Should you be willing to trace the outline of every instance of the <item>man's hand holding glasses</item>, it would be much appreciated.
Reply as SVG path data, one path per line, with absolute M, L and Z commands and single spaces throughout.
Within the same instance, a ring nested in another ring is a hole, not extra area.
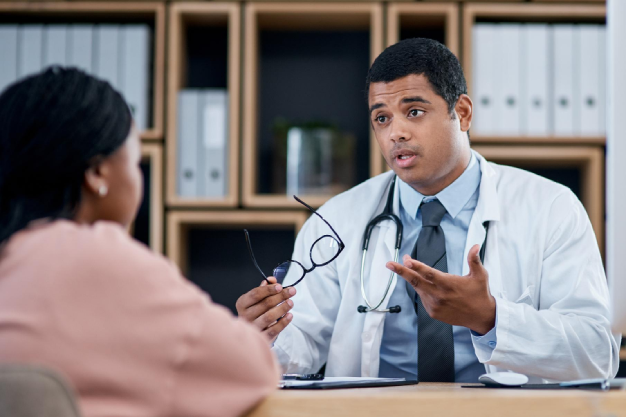
M 294 286 L 301 282 L 305 276 L 316 268 L 328 265 L 338 257 L 345 247 L 340 237 L 328 222 L 310 206 L 294 196 L 297 201 L 309 209 L 312 213 L 320 218 L 330 229 L 333 233 L 324 235 L 315 240 L 311 246 L 309 254 L 309 262 L 311 266 L 307 268 L 304 264 L 297 260 L 290 260 L 280 263 L 273 271 L 274 276 L 268 277 L 259 266 L 254 255 L 248 231 L 244 230 L 251 260 L 264 279 L 260 286 L 241 296 L 236 303 L 236 308 L 239 316 L 254 324 L 273 342 L 280 333 L 293 320 L 293 315 L 289 312 L 293 306 L 292 298 L 296 293 Z M 277 282 L 283 280 L 289 270 L 293 270 L 292 274 L 297 274 L 294 284 L 284 287 Z

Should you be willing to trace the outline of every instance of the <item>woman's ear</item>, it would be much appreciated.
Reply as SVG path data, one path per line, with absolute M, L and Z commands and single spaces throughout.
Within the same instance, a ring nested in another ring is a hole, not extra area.
M 99 161 L 90 166 L 85 172 L 84 177 L 84 188 L 89 194 L 94 196 L 105 197 L 108 193 L 109 188 L 107 179 L 106 178 L 106 171 L 105 162 Z
M 459 118 L 460 125 L 461 131 L 466 132 L 470 129 L 472 119 L 473 115 L 473 104 L 469 96 L 465 94 L 461 94 L 455 106 L 455 111 Z

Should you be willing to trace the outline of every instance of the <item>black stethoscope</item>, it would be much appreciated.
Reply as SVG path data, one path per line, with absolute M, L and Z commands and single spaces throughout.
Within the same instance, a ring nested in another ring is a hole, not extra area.
M 363 249 L 360 277 L 361 292 L 367 306 L 359 305 L 357 309 L 359 313 L 377 312 L 386 313 L 401 313 L 401 306 L 397 305 L 384 309 L 380 308 L 387 296 L 391 287 L 395 273 L 391 272 L 384 294 L 379 302 L 373 306 L 369 301 L 366 295 L 364 281 L 365 264 L 366 256 L 372 231 L 377 224 L 384 221 L 390 220 L 396 225 L 396 234 L 394 262 L 398 262 L 400 248 L 402 243 L 403 225 L 399 217 L 393 213 L 393 203 L 395 187 L 397 176 L 394 175 L 388 192 L 386 204 L 381 214 L 373 218 L 368 224 L 364 233 L 362 251 Z M 479 253 L 480 258 L 482 263 L 484 263 L 486 247 L 486 242 L 489 226 L 489 221 L 482 224 L 485 229 L 485 239 Z

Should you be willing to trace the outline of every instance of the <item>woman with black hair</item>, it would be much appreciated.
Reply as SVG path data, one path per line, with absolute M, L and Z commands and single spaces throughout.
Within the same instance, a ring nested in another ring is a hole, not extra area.
M 130 238 L 124 228 L 132 222 L 141 201 L 140 141 L 128 107 L 121 95 L 108 84 L 78 70 L 53 67 L 16 83 L 0 94 L 0 362 L 37 363 L 61 371 L 75 387 L 84 416 L 236 416 L 246 411 L 275 388 L 279 373 L 265 337 L 252 326 L 231 316 L 180 275 L 174 265 Z

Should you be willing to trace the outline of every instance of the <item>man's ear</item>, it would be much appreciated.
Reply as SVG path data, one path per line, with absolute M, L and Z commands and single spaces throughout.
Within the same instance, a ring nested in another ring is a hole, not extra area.
M 459 98 L 456 103 L 454 111 L 459 118 L 460 126 L 461 131 L 466 132 L 470 129 L 471 123 L 473 116 L 473 104 L 469 96 L 465 94 L 461 94 Z

